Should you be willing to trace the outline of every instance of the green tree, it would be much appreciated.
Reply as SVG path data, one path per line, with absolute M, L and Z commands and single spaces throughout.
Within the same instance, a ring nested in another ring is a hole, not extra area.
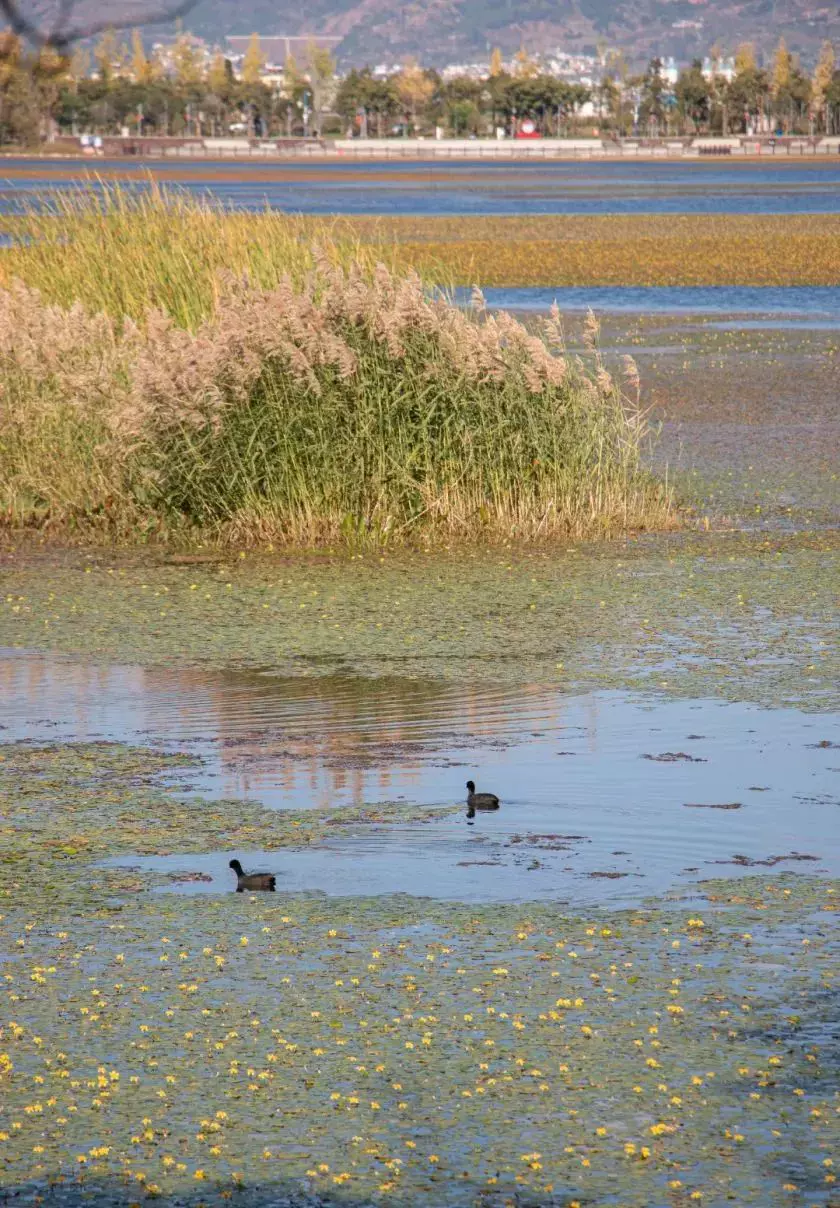
M 689 67 L 681 72 L 675 86 L 675 93 L 678 111 L 684 123 L 690 123 L 693 128 L 700 129 L 708 124 L 710 116 L 711 91 L 709 82 L 703 74 L 702 62 L 696 58 Z
M 747 66 L 735 75 L 727 87 L 725 97 L 728 111 L 732 114 L 738 114 L 737 123 L 742 131 L 761 126 L 769 95 L 769 81 L 766 72 L 755 66 Z
M 607 115 L 611 126 L 621 135 L 629 134 L 632 123 L 632 109 L 630 104 L 632 85 L 628 66 L 623 50 L 608 52 L 605 63 L 605 72 L 601 86 L 602 103 L 608 106 Z
M 457 137 L 472 133 L 478 133 L 481 121 L 481 107 L 483 88 L 481 81 L 465 76 L 452 78 L 442 83 L 439 92 L 439 99 L 446 124 Z
M 662 60 L 657 57 L 650 60 L 647 70 L 641 80 L 641 92 L 639 110 L 639 121 L 643 130 L 658 133 L 664 128 L 666 111 L 665 104 L 666 85 L 662 72 Z
M 617 130 L 620 126 L 619 118 L 620 110 L 620 89 L 613 75 L 607 71 L 603 76 L 595 92 L 601 124 L 614 125 Z
M 392 81 L 375 78 L 370 68 L 366 67 L 360 70 L 352 69 L 337 88 L 334 104 L 335 110 L 348 125 L 353 125 L 359 119 L 359 134 L 382 136 L 384 123 L 395 116 L 398 110 L 399 103 Z
M 0 31 L 0 143 L 34 144 L 38 139 L 40 123 L 37 95 L 21 41 L 14 33 Z
M 564 121 L 589 95 L 588 91 L 546 74 L 539 74 L 535 76 L 507 76 L 496 101 L 497 109 L 513 124 L 524 118 L 533 120 L 539 131 L 546 135 L 558 135 Z
M 840 131 L 840 71 L 835 71 L 831 81 L 826 90 L 825 99 L 825 113 L 826 133 L 830 135 Z

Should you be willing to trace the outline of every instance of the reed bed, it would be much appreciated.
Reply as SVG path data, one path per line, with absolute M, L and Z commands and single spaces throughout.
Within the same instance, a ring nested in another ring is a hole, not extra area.
M 264 215 L 256 239 L 252 216 L 219 214 L 209 208 L 158 194 L 137 201 L 123 196 L 64 201 L 67 221 L 59 238 L 54 215 L 29 218 L 28 241 L 3 260 L 8 282 L 0 292 L 0 505 L 10 525 L 33 523 L 129 538 L 158 535 L 303 545 L 359 542 L 539 539 L 560 535 L 595 536 L 671 524 L 674 512 L 670 491 L 643 470 L 643 451 L 652 434 L 638 403 L 638 377 L 631 361 L 616 379 L 601 362 L 594 319 L 588 324 L 588 355 L 581 359 L 564 353 L 559 313 L 553 313 L 535 334 L 507 314 L 487 314 L 479 292 L 465 312 L 410 271 L 398 273 L 341 237 L 314 240 L 281 215 Z M 32 240 L 39 221 L 47 237 Z
M 366 247 L 344 220 L 309 220 L 268 210 L 252 213 L 227 211 L 216 203 L 194 199 L 182 190 L 161 188 L 149 176 L 140 190 L 98 179 L 89 186 L 58 195 L 21 215 L 5 219 L 4 228 L 14 243 L 0 256 L 0 287 L 19 279 L 40 292 L 44 300 L 68 308 L 79 302 L 86 310 L 142 321 L 150 310 L 163 310 L 177 325 L 192 328 L 212 314 L 218 301 L 220 272 L 244 273 L 258 286 L 273 287 L 286 275 L 299 284 L 313 267 L 313 248 L 317 246 L 344 265 L 358 263 L 370 270 L 377 262 L 394 263 L 388 247 Z

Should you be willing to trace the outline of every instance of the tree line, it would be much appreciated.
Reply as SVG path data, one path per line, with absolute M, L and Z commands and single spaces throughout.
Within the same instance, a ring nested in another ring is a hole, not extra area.
M 484 75 L 445 76 L 410 59 L 387 77 L 356 67 L 339 79 L 332 54 L 312 43 L 302 64 L 287 59 L 281 78 L 268 74 L 258 36 L 253 36 L 237 72 L 221 51 L 208 59 L 202 46 L 182 31 L 164 52 L 149 54 L 137 30 L 127 43 L 107 29 L 93 48 L 61 52 L 49 45 L 28 49 L 15 32 L 0 33 L 0 142 L 30 146 L 57 133 L 216 136 L 239 132 L 262 137 L 345 134 L 376 137 L 392 134 L 426 135 L 438 128 L 458 137 L 493 135 L 498 128 L 511 133 L 527 118 L 541 135 L 552 136 L 593 131 L 612 136 L 760 132 L 840 134 L 840 75 L 831 43 L 824 43 L 810 77 L 781 40 L 769 66 L 760 66 L 751 44 L 740 46 L 731 72 L 724 71 L 722 57 L 713 51 L 705 70 L 699 59 L 682 70 L 675 83 L 667 82 L 661 61 L 653 58 L 643 73 L 632 73 L 621 53 L 602 57 L 600 79 L 589 87 L 556 78 L 521 50 L 507 67 L 495 50 Z

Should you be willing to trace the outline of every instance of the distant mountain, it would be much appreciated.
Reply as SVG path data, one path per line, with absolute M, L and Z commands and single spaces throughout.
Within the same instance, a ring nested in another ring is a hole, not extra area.
M 487 58 L 494 45 L 509 54 L 523 46 L 530 52 L 559 48 L 566 51 L 594 53 L 599 44 L 623 49 L 634 62 L 657 54 L 685 60 L 703 54 L 715 43 L 730 54 L 741 41 L 753 41 L 767 57 L 783 34 L 790 49 L 800 53 L 806 63 L 814 59 L 819 43 L 826 38 L 840 39 L 840 2 L 817 0 L 597 0 L 414 0 L 408 4 L 387 0 L 310 0 L 303 6 L 283 0 L 254 0 L 246 7 L 238 0 L 201 0 L 184 20 L 189 30 L 218 42 L 229 34 L 249 33 L 298 35 L 307 33 L 340 36 L 339 59 L 345 65 L 397 61 L 408 54 L 434 65 Z

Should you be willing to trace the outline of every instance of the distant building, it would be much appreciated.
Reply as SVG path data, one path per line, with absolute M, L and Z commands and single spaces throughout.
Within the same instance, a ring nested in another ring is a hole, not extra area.
M 661 61 L 662 63 L 661 72 L 661 76 L 666 83 L 672 87 L 676 84 L 679 76 L 679 68 L 676 61 L 672 56 Z
M 733 57 L 721 58 L 715 61 L 709 57 L 705 57 L 702 63 L 702 72 L 705 78 L 709 80 L 716 76 L 730 82 L 736 75 L 735 62 Z
M 259 35 L 260 48 L 267 66 L 282 71 L 288 59 L 293 58 L 298 67 L 305 68 L 309 62 L 309 49 L 311 45 L 334 52 L 343 39 L 341 37 L 317 35 L 286 36 L 280 35 Z M 252 35 L 230 35 L 226 39 L 228 55 L 232 60 L 241 60 L 247 51 Z

